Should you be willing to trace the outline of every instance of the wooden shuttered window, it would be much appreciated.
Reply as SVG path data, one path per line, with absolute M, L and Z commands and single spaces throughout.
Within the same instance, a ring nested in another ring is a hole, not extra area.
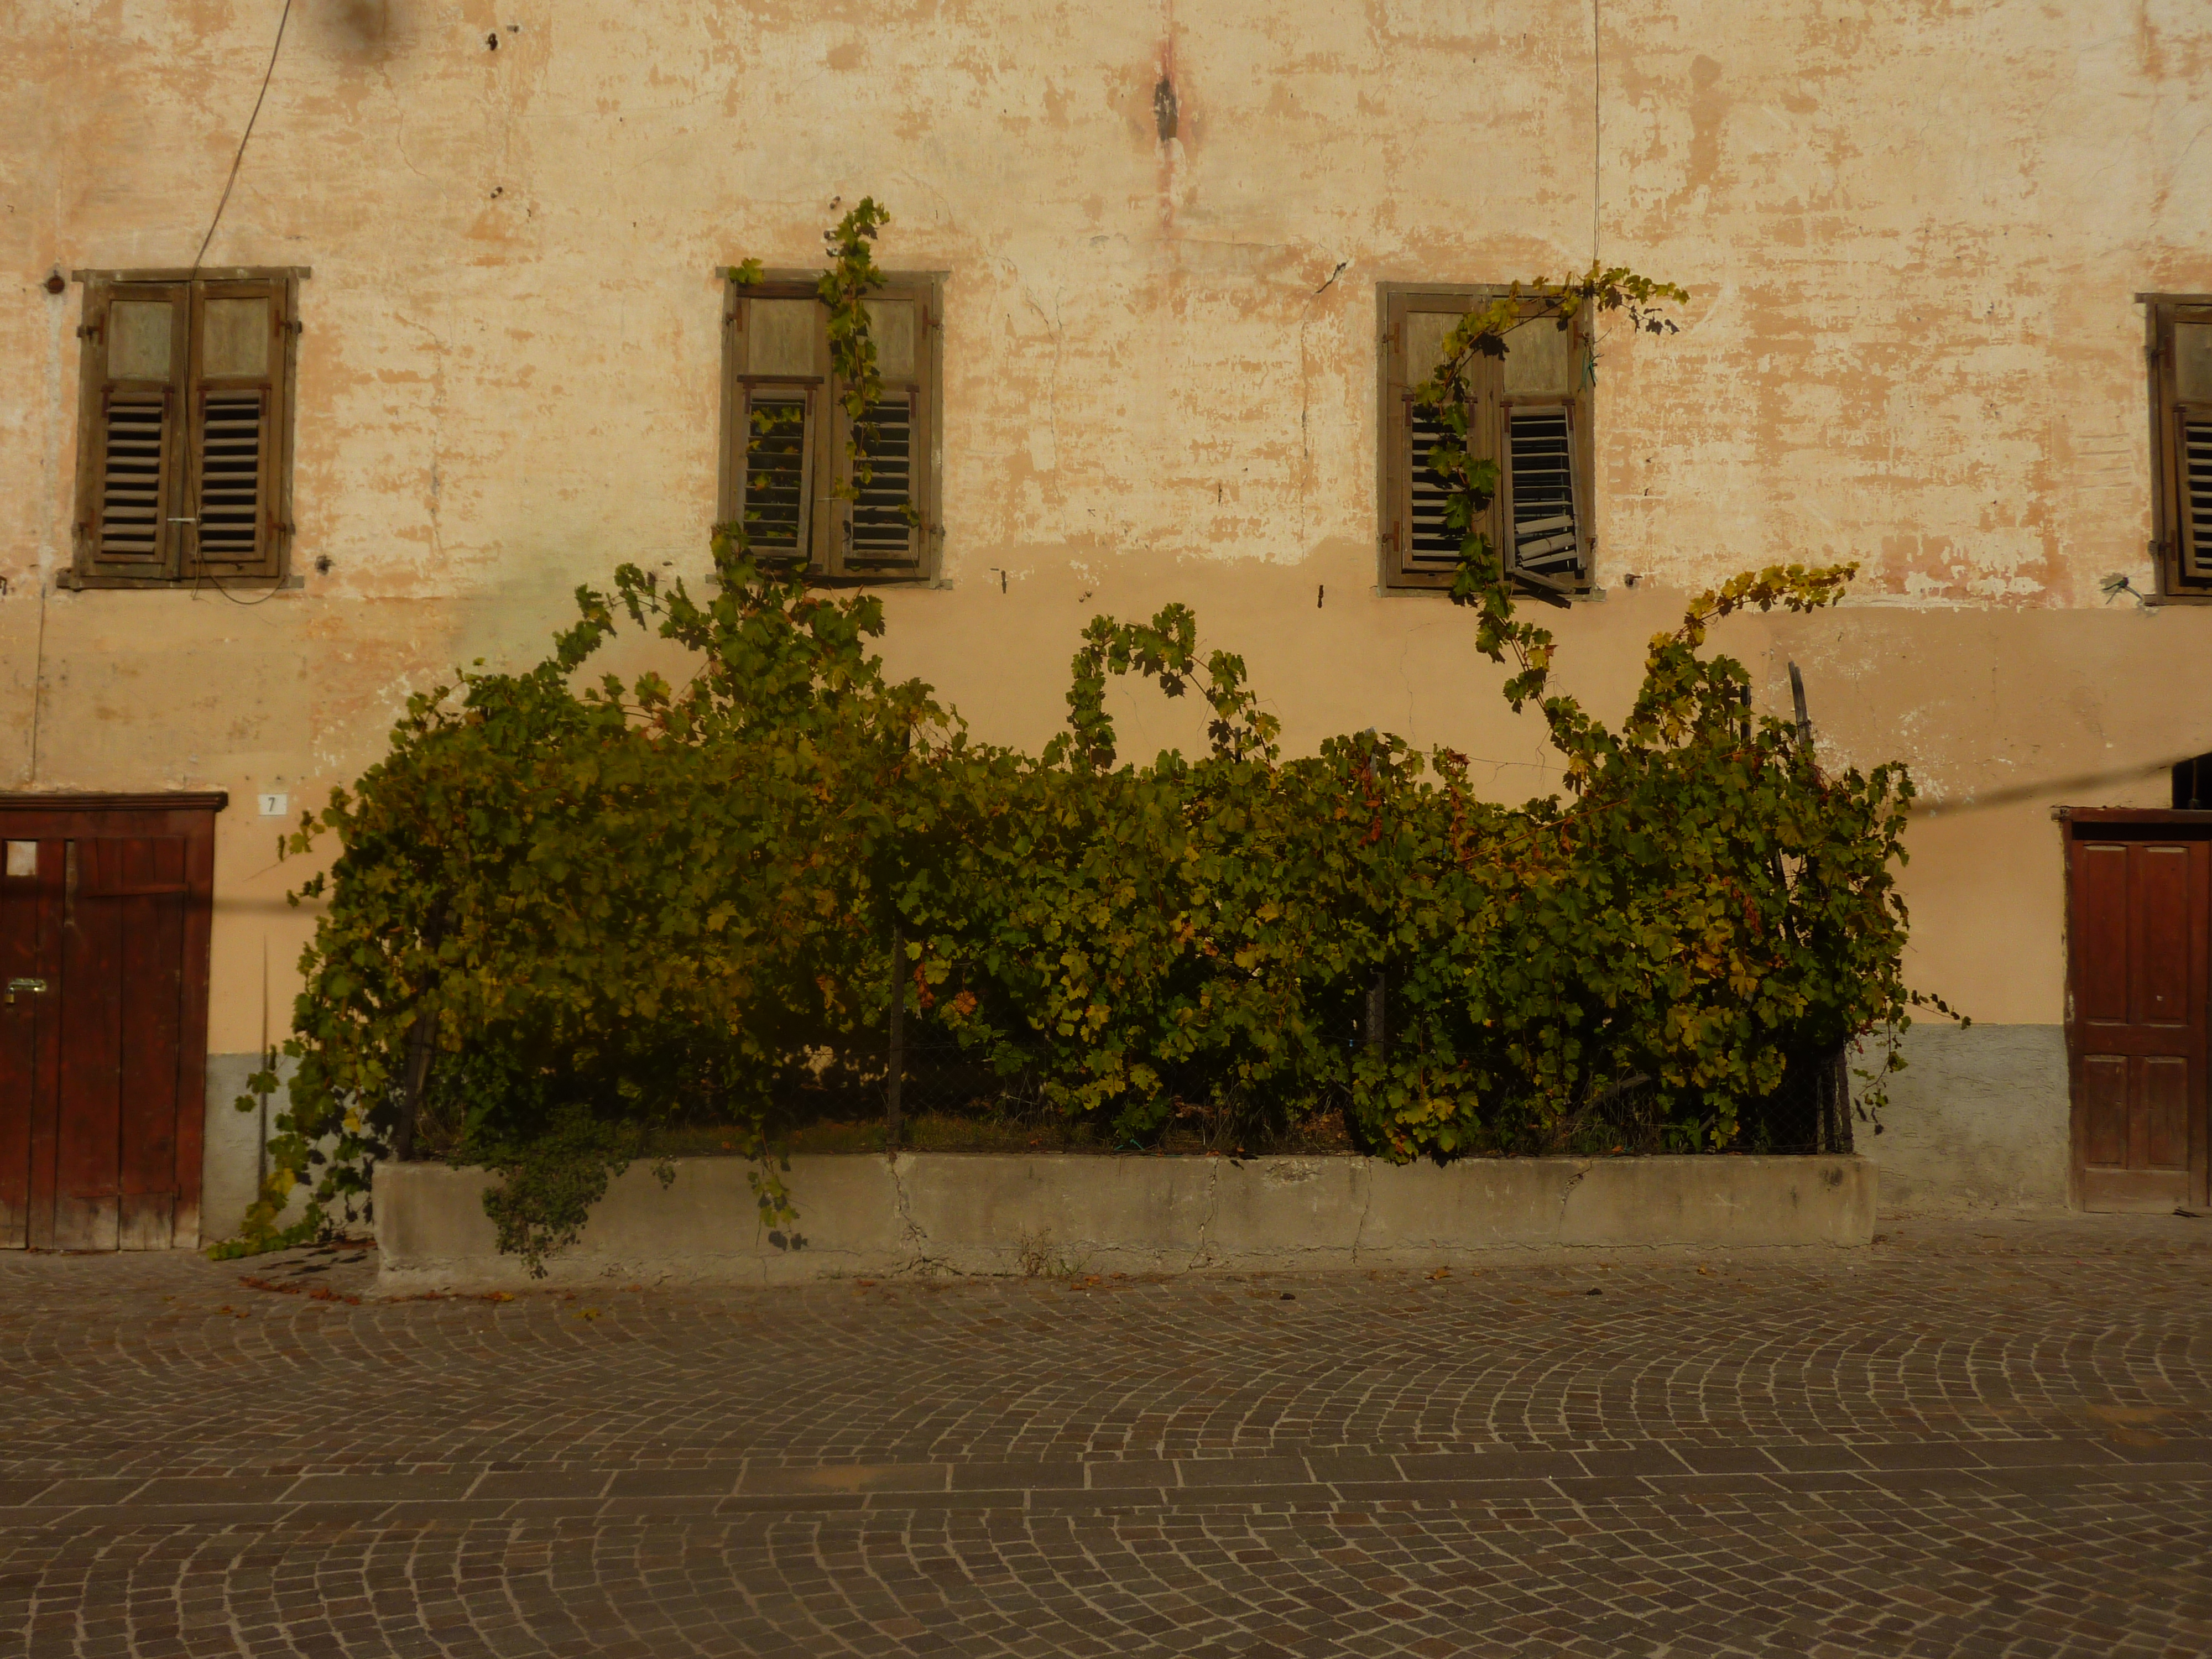
M 933 283 L 899 281 L 887 286 L 867 301 L 882 392 L 860 420 L 848 414 L 831 362 L 825 311 L 809 283 L 773 282 L 731 289 L 726 319 L 726 388 L 720 519 L 743 524 L 757 557 L 799 562 L 828 580 L 920 580 L 933 575 L 937 535 L 938 311 Z M 851 441 L 858 435 L 866 465 L 857 465 Z
M 1591 567 L 1588 356 L 1580 323 L 1561 331 L 1552 318 L 1533 318 L 1507 335 L 1504 359 L 1480 358 L 1473 368 L 1468 441 L 1471 454 L 1496 460 L 1499 476 L 1497 495 L 1477 524 L 1520 583 L 1549 591 L 1571 592 L 1588 588 Z M 1449 332 L 1468 310 L 1488 301 L 1481 290 L 1385 291 L 1382 310 L 1379 492 L 1382 506 L 1380 539 L 1384 586 L 1401 588 L 1448 588 L 1456 573 L 1462 532 L 1446 522 L 1447 492 L 1427 458 L 1446 431 L 1438 414 L 1415 406 L 1413 389 L 1433 375 Z
M 292 279 L 246 275 L 196 281 L 137 281 L 88 277 L 82 335 L 76 580 L 85 585 L 160 585 L 205 579 L 276 579 L 283 574 L 289 530 L 289 458 Z
M 2212 301 L 2152 301 L 2156 495 L 2155 520 L 2161 585 L 2168 598 L 2212 599 Z

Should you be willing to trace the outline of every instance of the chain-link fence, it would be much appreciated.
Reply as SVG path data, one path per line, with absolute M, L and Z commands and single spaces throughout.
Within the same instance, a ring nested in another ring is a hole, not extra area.
M 1738 1104 L 1738 1131 L 1729 1149 L 1738 1152 L 1790 1155 L 1849 1152 L 1853 1150 L 1846 1049 L 1838 1048 L 1789 1061 L 1781 1086 L 1768 1097 Z M 1645 1153 L 1682 1150 L 1661 1109 L 1652 1079 L 1638 1076 L 1601 1092 L 1588 1107 L 1585 1140 L 1610 1139 L 1619 1150 Z

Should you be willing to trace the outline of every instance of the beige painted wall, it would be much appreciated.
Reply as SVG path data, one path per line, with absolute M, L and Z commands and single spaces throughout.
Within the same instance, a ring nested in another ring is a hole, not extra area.
M 1794 655 L 1838 754 L 1910 759 L 1929 787 L 1909 879 L 1923 978 L 1986 1021 L 2055 1021 L 2063 963 L 2052 801 L 2157 802 L 2166 761 L 2211 746 L 2212 616 L 2101 601 L 2106 574 L 2150 585 L 2142 290 L 2212 290 L 2212 14 L 2197 0 L 2094 5 L 1717 0 L 1603 11 L 1601 128 L 1593 124 L 1591 13 L 1584 0 L 1417 4 L 735 3 L 720 0 L 300 0 L 210 263 L 302 265 L 295 591 L 247 609 L 216 593 L 54 593 L 69 549 L 78 291 L 46 295 L 49 270 L 186 264 L 206 228 L 264 64 L 280 0 L 22 0 L 1 10 L 0 211 L 0 780 L 13 788 L 224 787 L 213 1049 L 246 1050 L 282 1018 L 307 917 L 286 910 L 259 789 L 312 799 L 371 759 L 404 696 L 459 659 L 519 662 L 563 615 L 566 591 L 628 557 L 699 569 L 714 481 L 720 263 L 805 263 L 836 198 L 875 193 L 895 214 L 881 261 L 946 276 L 944 589 L 893 595 L 890 664 L 933 680 L 988 737 L 1038 742 L 1060 718 L 1066 661 L 1086 615 L 1189 600 L 1214 639 L 1244 652 L 1295 744 L 1375 723 L 1481 757 L 1501 797 L 1543 787 L 1540 736 L 1499 708 L 1465 619 L 1436 599 L 1374 592 L 1374 284 L 1553 273 L 1590 258 L 1595 162 L 1602 253 L 1692 289 L 1678 337 L 1602 342 L 1597 412 L 1601 601 L 1563 619 L 1567 683 L 1609 710 L 1626 702 L 1641 642 L 1696 586 L 1747 564 L 1858 558 L 1868 568 L 1851 610 L 1728 631 L 1775 695 Z M 1125 752 L 1192 735 L 1137 701 Z M 1180 99 L 1179 137 L 1158 142 L 1152 90 L 1169 73 Z

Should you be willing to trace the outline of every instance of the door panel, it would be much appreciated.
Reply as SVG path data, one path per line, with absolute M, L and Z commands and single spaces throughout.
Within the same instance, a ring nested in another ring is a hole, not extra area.
M 117 1247 L 119 1217 L 119 1093 L 122 1032 L 120 918 L 112 904 L 87 903 L 84 893 L 88 844 L 73 840 L 65 846 L 64 917 L 62 931 L 61 1070 L 53 1246 L 60 1249 L 111 1250 Z
M 160 1249 L 197 1243 L 213 815 L 222 798 L 196 797 L 172 810 L 158 802 L 110 809 L 16 796 L 0 799 L 0 833 L 13 847 L 0 886 L 0 980 L 45 981 L 44 994 L 21 994 L 0 1008 L 0 1247 L 83 1249 Z
M 2076 823 L 2069 846 L 2069 1044 L 2073 1055 L 2074 1140 L 2077 1194 L 2085 1209 L 2166 1211 L 2203 1198 L 2208 923 L 2212 923 L 2212 847 L 2201 826 L 2167 828 L 2154 822 L 2117 832 L 2101 824 Z
M 57 1249 L 167 1248 L 176 1200 L 176 1133 L 184 884 L 182 842 L 101 838 L 70 842 L 66 850 L 63 933 L 62 1056 L 55 1238 Z
M 2152 845 L 2139 848 L 2133 910 L 2138 943 L 2136 950 L 2131 1018 L 2136 1024 L 2179 1026 L 2191 1023 L 2190 945 L 2193 921 L 2190 902 L 2191 847 Z
M 91 842 L 94 861 L 80 898 L 82 904 L 112 903 L 117 910 L 122 945 L 119 990 L 125 1040 L 120 1053 L 118 1246 L 125 1249 L 167 1248 L 173 1233 L 178 1193 L 179 1068 L 181 1030 L 185 884 L 184 842 L 174 839 Z
M 7 842 L 5 862 L 0 864 L 0 981 L 45 981 L 49 991 L 10 991 L 0 1006 L 0 1248 L 22 1248 L 33 1243 L 33 1190 L 40 1189 L 41 1236 L 51 1233 L 51 1166 L 54 1071 L 52 1032 L 58 1006 L 51 990 L 58 979 L 57 906 L 63 846 L 60 842 L 18 839 Z
M 2129 848 L 2125 846 L 2077 845 L 2075 850 L 2074 890 L 2075 915 L 2072 939 L 2079 982 L 2076 993 L 2077 1018 L 2090 1022 L 2124 1022 L 2128 1019 L 2131 979 L 2127 936 Z
M 2142 1061 L 2143 1081 L 2137 1096 L 2142 1105 L 2139 1140 L 2131 1128 L 2129 1163 L 2133 1167 L 2185 1170 L 2188 1163 L 2189 1066 L 2185 1060 L 2149 1056 Z
M 2129 1145 L 2129 1062 L 2124 1056 L 2094 1055 L 2083 1058 L 2078 1108 L 2086 1120 L 2087 1159 L 2093 1165 L 2125 1165 Z

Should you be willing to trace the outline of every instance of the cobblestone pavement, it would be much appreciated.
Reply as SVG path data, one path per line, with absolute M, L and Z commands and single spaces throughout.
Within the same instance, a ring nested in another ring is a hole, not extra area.
M 2196 1655 L 2212 1652 L 2212 1219 L 1894 1226 L 1875 1249 L 1771 1266 L 1716 1260 L 1373 1275 L 834 1284 L 796 1290 L 640 1290 L 378 1302 L 368 1255 L 351 1249 L 216 1266 L 192 1256 L 0 1259 L 0 1653 L 39 1655 Z

